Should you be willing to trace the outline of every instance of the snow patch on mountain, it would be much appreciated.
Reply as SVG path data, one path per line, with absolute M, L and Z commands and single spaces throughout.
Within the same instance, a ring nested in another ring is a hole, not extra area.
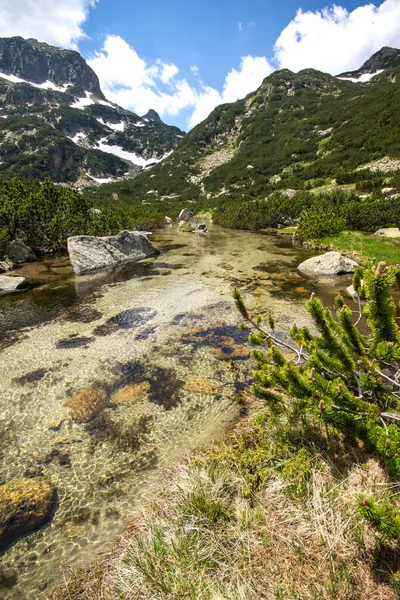
M 59 86 L 50 81 L 46 81 L 43 83 L 39 84 L 25 80 L 16 76 L 12 75 L 8 75 L 0 72 L 0 78 L 6 79 L 12 83 L 25 83 L 37 88 L 42 89 L 51 89 L 55 91 L 64 92 L 66 91 L 70 84 L 66 84 Z
M 126 123 L 122 121 L 118 123 L 110 123 L 106 122 L 101 118 L 97 118 L 97 121 L 106 126 L 114 130 L 115 131 L 124 131 L 124 130 Z
M 146 159 L 137 155 L 133 152 L 130 152 L 125 150 L 119 146 L 115 145 L 108 145 L 106 142 L 107 138 L 102 138 L 97 144 L 97 148 L 104 152 L 111 153 L 138 166 L 145 168 L 156 163 L 160 162 L 172 153 L 170 152 L 166 153 L 165 155 L 160 158 L 156 158 Z
M 357 83 L 361 82 L 363 83 L 368 82 L 372 79 L 371 78 L 383 72 L 383 70 L 377 70 L 376 72 L 372 73 L 366 73 L 362 74 L 359 78 L 345 77 L 337 77 L 338 79 L 351 81 Z

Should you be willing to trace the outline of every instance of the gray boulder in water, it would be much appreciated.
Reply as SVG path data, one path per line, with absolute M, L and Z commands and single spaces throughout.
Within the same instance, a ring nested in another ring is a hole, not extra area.
M 30 284 L 26 278 L 22 277 L 17 277 L 0 275 L 0 294 L 2 294 L 17 291 L 21 291 L 29 288 Z
M 189 209 L 185 208 L 180 212 L 180 213 L 178 217 L 178 223 L 180 223 L 182 221 L 189 222 L 194 216 L 194 214 Z
M 319 256 L 312 257 L 303 262 L 298 266 L 298 270 L 306 274 L 325 275 L 337 275 L 354 272 L 358 265 L 356 262 L 340 254 L 339 252 L 331 251 Z
M 159 251 L 152 245 L 144 234 L 140 232 L 123 231 L 114 236 L 97 237 L 95 236 L 76 236 L 68 238 L 67 245 L 69 257 L 75 274 L 79 275 L 100 270 L 113 268 L 121 264 L 129 262 L 135 262 L 151 256 L 159 254 Z

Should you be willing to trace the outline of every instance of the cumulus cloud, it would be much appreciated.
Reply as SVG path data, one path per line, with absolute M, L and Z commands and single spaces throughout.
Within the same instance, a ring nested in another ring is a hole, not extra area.
M 179 68 L 172 63 L 164 63 L 159 59 L 152 63 L 148 63 L 120 36 L 109 35 L 105 40 L 103 48 L 87 61 L 99 77 L 102 88 L 106 96 L 114 102 L 139 114 L 145 114 L 151 107 L 162 115 L 176 115 L 184 109 L 192 110 L 187 124 L 192 127 L 208 116 L 215 106 L 224 102 L 231 102 L 256 89 L 261 83 L 264 77 L 271 72 L 272 68 L 264 57 L 247 56 L 241 59 L 239 69 L 232 69 L 226 76 L 221 93 L 217 90 L 197 80 L 196 87 L 189 84 L 186 78 L 179 77 Z M 196 65 L 190 68 L 196 79 L 200 73 Z
M 64 0 L 60 2 L 52 0 L 3 0 L 0 4 L 0 36 L 21 36 L 27 38 L 32 37 L 45 42 L 63 47 L 69 47 L 76 48 L 77 41 L 85 36 L 82 26 L 87 18 L 90 7 L 94 6 L 98 0 Z
M 298 10 L 296 16 L 281 33 L 275 45 L 275 56 L 280 68 L 288 68 L 294 71 L 310 67 L 334 74 L 359 68 L 363 62 L 383 46 L 400 46 L 400 0 L 386 0 L 379 6 L 368 4 L 361 6 L 350 12 L 340 6 L 335 5 L 316 12 Z
M 249 55 L 241 59 L 239 70 L 232 68 L 226 77 L 223 88 L 222 98 L 224 102 L 231 102 L 243 97 L 252 91 L 258 88 L 264 78 L 270 74 L 274 70 L 265 57 L 254 57 Z
M 259 57 L 247 56 L 242 58 L 239 69 L 232 68 L 225 78 L 222 93 L 211 87 L 204 86 L 198 95 L 196 103 L 188 122 L 189 126 L 192 127 L 206 118 L 215 106 L 223 103 L 232 102 L 245 96 L 259 87 L 265 77 L 274 70 L 265 57 Z

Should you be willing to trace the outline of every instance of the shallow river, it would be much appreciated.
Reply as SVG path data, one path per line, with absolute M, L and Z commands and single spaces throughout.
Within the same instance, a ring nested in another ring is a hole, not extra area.
M 257 312 L 274 314 L 278 330 L 286 332 L 293 323 L 309 323 L 303 304 L 311 290 L 319 293 L 330 306 L 336 293 L 350 283 L 348 277 L 321 285 L 297 274 L 296 266 L 309 255 L 292 247 L 288 238 L 212 228 L 207 236 L 178 232 L 173 228 L 154 233 L 150 239 L 161 251 L 160 256 L 123 268 L 113 274 L 75 278 L 66 258 L 51 258 L 19 269 L 36 285 L 28 292 L 0 297 L 0 484 L 14 478 L 47 475 L 58 488 L 58 500 L 51 521 L 8 548 L 0 559 L 0 597 L 7 599 L 44 598 L 51 584 L 62 577 L 63 569 L 70 564 L 91 559 L 111 549 L 113 538 L 122 530 L 134 507 L 161 487 L 170 461 L 208 442 L 222 438 L 238 417 L 238 405 L 235 401 L 237 370 L 231 366 L 231 358 L 244 376 L 250 365 L 246 334 L 237 329 L 239 318 L 230 295 L 234 286 L 242 288 L 249 308 Z M 70 400 L 86 390 L 100 390 L 106 401 L 87 423 L 74 421 Z

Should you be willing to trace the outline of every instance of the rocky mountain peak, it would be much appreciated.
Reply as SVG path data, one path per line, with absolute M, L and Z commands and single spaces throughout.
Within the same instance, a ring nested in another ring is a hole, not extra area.
M 92 93 L 102 98 L 104 97 L 96 74 L 77 51 L 61 49 L 33 39 L 26 39 L 18 37 L 0 38 L 0 72 L 5 74 L 14 76 L 36 84 L 42 84 L 49 81 L 58 86 L 72 85 L 81 90 L 83 96 L 85 91 Z
M 158 114 L 155 110 L 151 109 L 147 112 L 148 113 L 141 118 L 146 119 L 159 123 L 163 123 L 163 122 Z
M 366 72 L 370 73 L 387 68 L 395 67 L 396 66 L 400 66 L 400 50 L 395 48 L 385 46 L 378 51 L 369 58 L 362 66 L 359 70 L 362 73 Z

